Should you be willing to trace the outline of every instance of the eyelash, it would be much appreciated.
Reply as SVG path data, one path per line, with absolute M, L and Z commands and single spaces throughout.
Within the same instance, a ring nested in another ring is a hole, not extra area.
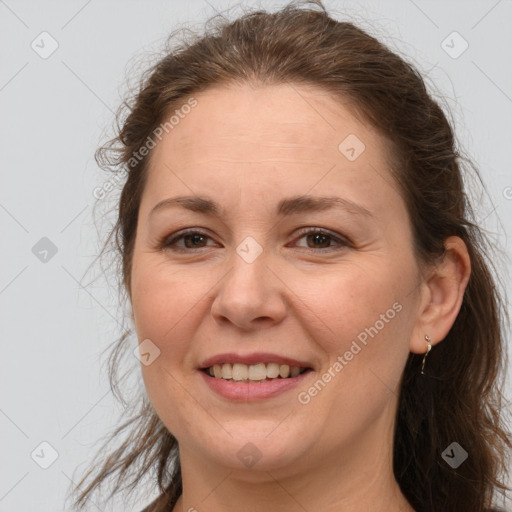
M 175 244 L 180 240 L 192 235 L 199 235 L 211 239 L 209 235 L 203 232 L 193 229 L 189 229 L 177 233 L 177 234 L 166 237 L 159 243 L 159 249 L 169 249 L 173 251 L 182 253 L 205 249 L 208 247 L 190 248 L 177 248 Z M 319 252 L 331 252 L 346 247 L 352 246 L 351 242 L 346 238 L 337 237 L 330 232 L 320 228 L 308 228 L 299 232 L 299 236 L 297 240 L 302 238 L 305 236 L 313 234 L 329 237 L 332 242 L 338 243 L 339 247 L 335 248 L 330 247 L 317 249 L 304 247 L 302 248 L 308 251 Z

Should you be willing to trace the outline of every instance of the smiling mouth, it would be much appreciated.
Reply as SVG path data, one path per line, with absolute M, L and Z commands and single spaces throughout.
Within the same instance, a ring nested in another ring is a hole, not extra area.
M 260 363 L 252 365 L 248 365 L 241 363 L 226 363 L 222 364 L 217 364 L 200 370 L 211 377 L 228 381 L 243 382 L 265 382 L 277 379 L 290 379 L 312 370 L 311 368 L 301 367 L 275 363 Z

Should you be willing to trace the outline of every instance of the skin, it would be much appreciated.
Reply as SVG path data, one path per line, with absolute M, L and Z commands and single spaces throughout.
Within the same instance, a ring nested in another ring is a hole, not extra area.
M 421 268 L 414 256 L 407 210 L 389 171 L 389 141 L 353 115 L 349 108 L 314 86 L 296 85 L 258 86 L 246 84 L 217 86 L 195 96 L 199 104 L 153 148 L 148 178 L 141 202 L 133 258 L 131 294 L 134 322 L 139 341 L 150 339 L 161 351 L 152 364 L 141 367 L 147 393 L 161 420 L 179 442 L 184 492 L 173 511 L 229 512 L 234 511 L 413 511 L 401 492 L 392 472 L 392 440 L 401 378 L 409 352 L 426 353 L 425 333 L 431 337 L 433 346 L 445 337 L 457 317 L 470 273 L 470 261 L 463 241 L 453 236 L 446 241 L 446 257 L 435 267 Z M 263 401 L 234 403 L 211 392 L 197 369 L 205 358 L 224 352 L 254 353 L 262 350 L 310 362 L 315 369 L 299 387 Z M 279 200 L 303 194 L 346 198 L 370 210 L 371 217 L 335 209 L 277 217 L 275 211 Z M 298 402 L 297 394 L 311 387 L 350 348 L 352 341 L 398 302 L 402 309 L 380 329 L 324 388 L 306 404 Z M 158 201 L 182 195 L 194 195 L 212 199 L 225 209 L 222 216 L 213 216 L 176 206 L 149 214 Z M 186 228 L 196 228 L 207 237 L 177 241 L 182 253 L 160 245 L 161 240 Z M 236 248 L 248 235 L 257 241 L 264 251 L 250 264 L 238 255 Z M 352 162 L 337 148 L 350 133 L 365 143 L 365 150 Z M 250 441 L 262 457 L 251 467 L 246 467 L 236 455 Z M 321 228 L 350 243 L 339 245 L 335 238 L 319 240 L 298 231 L 302 228 Z

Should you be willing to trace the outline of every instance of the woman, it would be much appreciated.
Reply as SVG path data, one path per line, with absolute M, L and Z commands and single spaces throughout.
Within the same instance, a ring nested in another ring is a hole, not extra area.
M 124 484 L 131 488 L 154 470 L 162 494 L 144 511 L 363 511 L 490 511 L 499 490 L 507 490 L 502 479 L 511 438 L 500 417 L 501 395 L 497 384 L 505 355 L 501 322 L 505 314 L 485 253 L 485 239 L 475 224 L 463 184 L 463 162 L 444 112 L 430 97 L 417 70 L 356 26 L 331 19 L 320 2 L 311 2 L 321 9 L 302 9 L 293 4 L 274 14 L 254 11 L 172 51 L 147 73 L 116 138 L 98 154 L 127 173 L 114 232 L 122 264 L 123 284 L 130 303 L 146 392 L 137 414 L 112 434 L 130 431 L 127 440 L 105 460 L 76 502 L 81 507 L 110 474 L 118 474 L 116 491 Z M 129 332 L 117 344 L 111 359 L 113 375 Z

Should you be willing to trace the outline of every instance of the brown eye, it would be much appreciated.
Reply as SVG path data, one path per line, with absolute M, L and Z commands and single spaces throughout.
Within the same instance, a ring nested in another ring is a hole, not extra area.
M 198 233 L 198 234 L 187 235 L 180 237 L 184 239 L 185 247 L 190 248 L 199 248 L 205 246 L 200 244 L 205 241 L 207 237 L 203 235 Z
M 315 234 L 310 234 L 306 235 L 307 240 L 311 243 L 311 248 L 326 248 L 330 246 L 331 237 L 332 236 L 319 233 Z
M 180 252 L 184 252 L 189 250 L 200 249 L 208 247 L 207 242 L 212 239 L 205 233 L 199 231 L 189 230 L 191 231 L 182 232 L 165 238 L 160 244 L 160 249 L 167 249 Z
M 179 252 L 188 252 L 188 250 L 202 249 L 208 247 L 208 240 L 212 240 L 210 236 L 203 232 L 190 230 L 186 232 L 182 232 L 164 239 L 160 245 L 160 249 L 168 249 Z M 305 230 L 298 240 L 306 239 L 306 245 L 297 244 L 298 247 L 303 247 L 311 251 L 320 250 L 334 250 L 350 246 L 350 242 L 345 238 L 336 236 L 323 230 L 315 229 Z
M 350 246 L 350 242 L 344 238 L 336 236 L 323 230 L 317 229 L 310 229 L 303 232 L 302 236 L 297 240 L 306 239 L 306 245 L 297 244 L 297 246 L 312 250 L 318 249 L 321 250 L 335 250 L 343 247 Z

